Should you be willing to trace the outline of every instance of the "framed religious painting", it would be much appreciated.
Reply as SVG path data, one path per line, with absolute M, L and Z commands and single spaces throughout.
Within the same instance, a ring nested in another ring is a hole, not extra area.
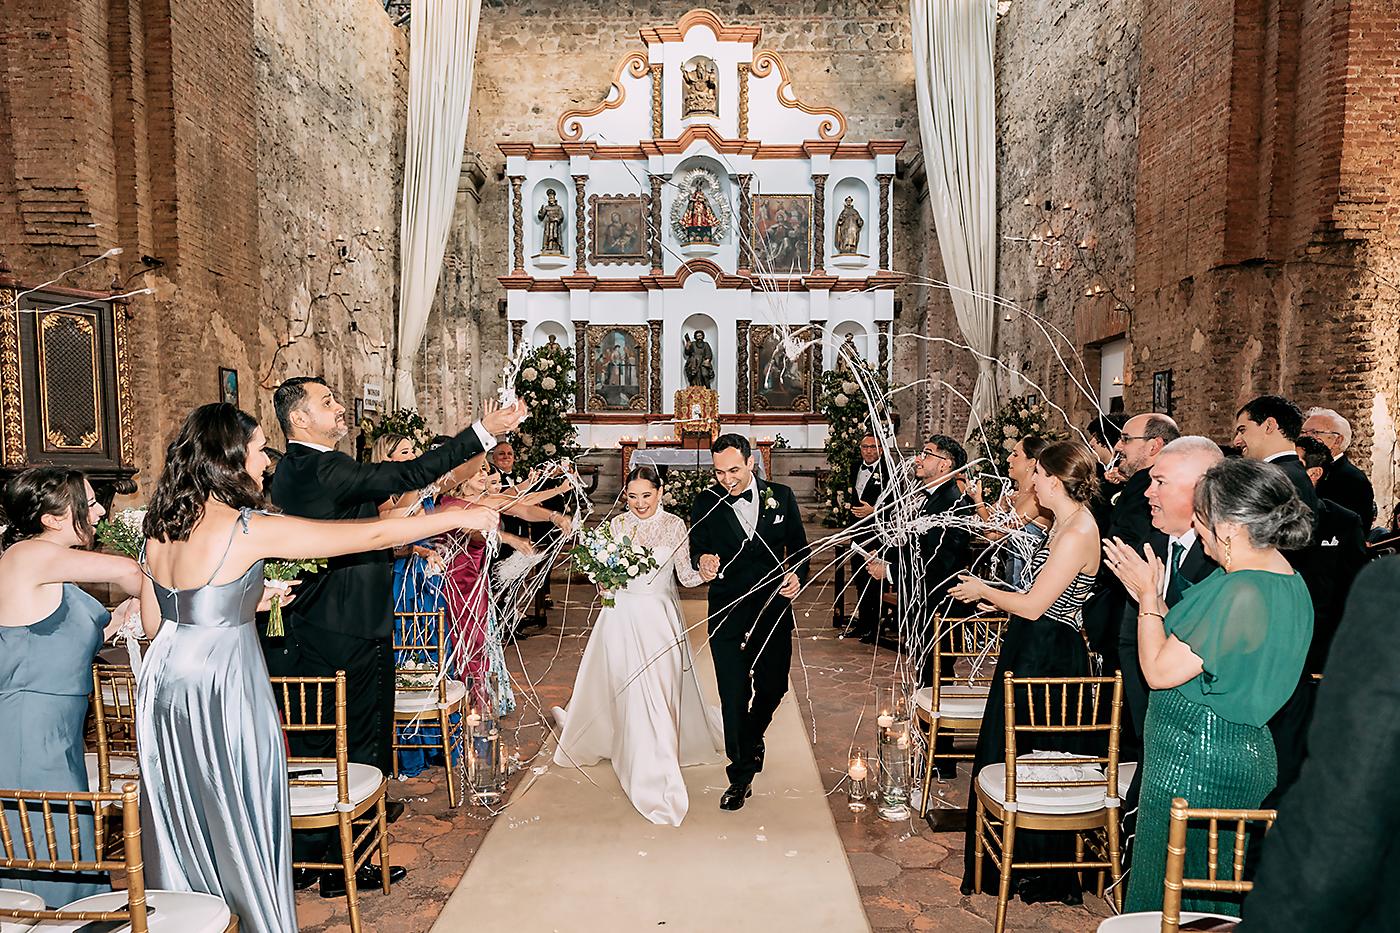
M 757 272 L 762 275 L 785 276 L 806 275 L 812 271 L 812 223 L 813 195 L 774 194 L 753 196 L 753 247 Z
M 650 375 L 649 330 L 646 325 L 589 325 L 585 330 L 587 371 L 583 377 L 588 393 L 587 410 L 592 411 L 648 411 L 647 386 Z
M 1152 407 L 1153 412 L 1170 416 L 1172 412 L 1172 370 L 1156 371 L 1153 376 Z
M 589 199 L 590 211 L 590 247 L 589 262 L 593 264 L 641 264 L 649 262 L 649 244 L 647 219 L 649 198 L 638 195 L 591 195 Z
M 809 412 L 813 410 L 813 361 L 814 347 L 806 347 L 795 361 L 790 359 L 782 347 L 778 330 L 770 325 L 754 325 L 749 328 L 749 372 L 750 386 L 749 396 L 754 411 Z

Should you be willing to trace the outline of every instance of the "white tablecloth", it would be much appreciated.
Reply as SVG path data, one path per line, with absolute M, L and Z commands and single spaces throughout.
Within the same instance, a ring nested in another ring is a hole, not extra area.
M 629 461 L 629 468 L 645 464 L 650 464 L 659 468 L 681 469 L 688 470 L 713 469 L 713 461 L 711 451 L 703 449 L 658 448 L 639 448 L 634 450 Z M 763 457 L 756 448 L 753 452 L 755 471 L 760 477 L 764 477 Z

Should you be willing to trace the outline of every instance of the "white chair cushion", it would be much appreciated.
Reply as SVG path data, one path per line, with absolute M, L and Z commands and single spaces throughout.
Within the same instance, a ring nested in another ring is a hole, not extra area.
M 128 756 L 109 756 L 109 768 L 111 773 L 110 792 L 120 793 L 127 782 L 139 782 L 139 764 Z M 89 790 L 93 793 L 104 789 L 99 786 L 98 759 L 96 752 L 88 752 L 85 756 Z M 114 803 L 107 806 L 117 806 Z
M 150 933 L 220 933 L 227 928 L 231 918 L 231 910 L 223 901 L 214 896 L 200 893 L 146 890 L 147 905 L 152 909 L 148 915 Z M 87 897 L 63 906 L 62 910 L 83 911 L 113 911 L 127 909 L 127 895 L 125 891 L 116 891 Z M 42 921 L 32 928 L 33 933 L 72 933 L 92 921 Z M 130 930 L 129 924 L 123 924 L 116 932 L 123 933 Z
M 45 909 L 44 899 L 37 894 L 24 891 L 0 888 L 0 909 L 23 910 L 40 910 Z M 35 921 L 9 919 L 0 921 L 0 933 L 19 933 L 30 929 Z
M 959 719 L 981 719 L 985 709 L 989 694 L 989 687 L 973 685 L 948 685 L 940 689 L 940 717 Z M 932 700 L 932 688 L 926 687 L 915 691 L 914 698 L 916 705 L 925 712 L 931 712 Z
M 437 690 L 425 691 L 400 691 L 395 694 L 395 711 L 404 713 L 434 711 L 437 707 Z M 460 681 L 448 680 L 446 684 L 446 702 L 451 705 L 461 702 L 466 696 L 466 685 Z
M 1104 919 L 1097 928 L 1098 933 L 1157 933 L 1161 930 L 1162 912 L 1138 912 Z M 1239 919 L 1222 915 L 1183 911 L 1180 917 L 1182 923 L 1204 919 L 1233 920 Z
M 1090 786 L 1062 787 L 1028 786 L 1017 782 L 1017 805 L 1020 812 L 1047 815 L 1063 815 L 1092 813 L 1104 807 L 1104 788 Z M 1006 801 L 1005 762 L 986 766 L 978 775 L 978 787 L 990 798 L 1003 805 Z M 1119 765 L 1119 799 L 1126 794 L 1136 769 L 1136 763 L 1124 763 Z M 1043 764 L 1044 759 L 1034 759 L 1029 755 L 1019 756 L 1018 761 L 1035 761 L 1034 767 L 1037 773 L 1055 768 L 1054 764 Z M 1079 772 L 1079 766 L 1060 766 L 1069 774 Z M 1017 777 L 1024 779 L 1024 772 Z
M 114 713 L 119 709 L 131 712 L 134 708 L 133 685 L 125 681 L 104 681 L 101 685 L 102 702 L 110 713 Z
M 326 814 L 335 812 L 338 799 L 335 783 L 336 771 L 334 763 L 320 767 L 321 779 L 330 780 L 332 784 L 315 786 L 295 785 L 290 786 L 291 816 L 308 816 Z M 351 805 L 357 805 L 372 796 L 384 782 L 383 773 L 377 768 L 363 764 L 351 762 L 348 767 L 348 789 Z M 291 770 L 297 770 L 310 767 L 306 765 L 291 764 Z M 309 774 L 306 779 L 318 779 Z

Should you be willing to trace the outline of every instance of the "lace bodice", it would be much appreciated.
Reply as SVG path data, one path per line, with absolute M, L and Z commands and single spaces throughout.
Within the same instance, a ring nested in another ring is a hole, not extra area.
M 629 537 L 635 542 L 652 550 L 658 566 L 656 570 L 629 583 L 625 592 L 654 592 L 661 589 L 670 590 L 674 588 L 672 570 L 683 586 L 692 587 L 702 584 L 701 576 L 692 566 L 689 545 L 688 529 L 680 517 L 659 508 L 648 519 L 638 519 L 630 510 L 611 519 L 610 527 L 615 538 Z

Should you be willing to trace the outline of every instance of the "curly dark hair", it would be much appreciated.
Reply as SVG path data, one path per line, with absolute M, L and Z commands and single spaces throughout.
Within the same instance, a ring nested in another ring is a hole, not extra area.
M 0 542 L 5 548 L 43 533 L 46 529 L 41 520 L 46 516 L 61 516 L 70 511 L 73 529 L 85 546 L 93 543 L 94 530 L 89 520 L 88 498 L 84 474 L 78 470 L 52 466 L 29 468 L 14 476 L 5 485 L 3 499 L 4 520 L 7 524 Z
M 263 508 L 264 496 L 246 469 L 247 447 L 259 423 L 251 416 L 230 403 L 211 403 L 196 408 L 186 419 L 176 438 L 167 446 L 165 466 L 149 503 L 143 527 L 145 537 L 164 542 L 187 540 L 191 531 L 203 515 L 207 501 L 212 498 L 234 508 Z

